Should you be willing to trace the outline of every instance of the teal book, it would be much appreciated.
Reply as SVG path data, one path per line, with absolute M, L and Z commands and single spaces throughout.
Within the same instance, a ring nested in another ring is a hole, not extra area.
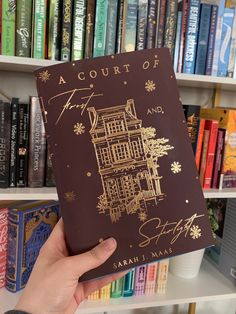
M 84 0 L 75 0 L 74 5 L 73 27 L 72 38 L 72 44 L 71 59 L 74 60 L 78 60 L 83 59 L 84 53 L 84 49 L 85 29 L 85 21 L 86 1 Z
M 61 0 L 52 0 L 50 1 L 49 14 L 49 20 L 48 41 L 48 59 L 53 60 L 59 60 L 60 58 L 60 49 L 61 29 Z
M 8 220 L 9 231 L 8 240 L 7 264 L 6 275 L 6 287 L 9 291 L 16 292 L 24 288 L 28 280 L 40 250 L 47 239 L 59 218 L 59 204 L 55 201 L 40 201 L 36 202 L 26 202 L 17 206 L 9 207 Z
M 125 0 L 124 3 L 123 24 L 122 37 L 122 43 L 121 52 L 127 52 L 134 51 L 136 46 L 136 41 L 137 25 L 138 5 L 138 0 Z
M 117 0 L 110 0 L 108 3 L 107 23 L 106 39 L 105 54 L 106 55 L 110 55 L 115 53 L 116 36 L 117 20 Z
M 46 57 L 46 27 L 47 7 L 47 0 L 34 0 L 34 11 L 33 16 L 34 20 L 33 27 L 33 48 L 32 57 L 34 58 L 41 59 L 45 59 Z
M 121 278 L 116 280 L 112 282 L 111 287 L 111 298 L 118 298 L 122 297 L 123 293 L 124 281 L 124 277 Z
M 94 40 L 93 57 L 103 56 L 105 55 L 106 35 L 107 20 L 108 6 L 108 0 L 97 0 L 96 7 L 95 29 L 94 34 Z

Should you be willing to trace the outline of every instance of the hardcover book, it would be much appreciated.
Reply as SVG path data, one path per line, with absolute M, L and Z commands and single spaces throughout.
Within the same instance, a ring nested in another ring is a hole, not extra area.
M 11 103 L 11 130 L 10 149 L 10 157 L 9 176 L 9 186 L 11 187 L 15 187 L 16 185 L 17 165 L 16 156 L 17 158 L 18 129 L 18 113 L 19 99 L 13 97 Z
M 102 266 L 83 275 L 80 280 L 86 280 L 127 269 L 164 258 L 210 246 L 213 242 L 204 199 L 187 130 L 186 123 L 171 62 L 171 58 L 167 48 L 149 49 L 56 65 L 39 69 L 35 73 L 45 125 L 52 156 L 52 160 L 59 198 L 62 210 L 68 247 L 70 254 L 77 254 L 88 250 L 107 237 L 113 236 L 118 241 L 118 248 L 109 260 Z
M 73 5 L 73 1 L 71 0 L 63 0 L 62 11 L 62 19 L 61 38 L 61 42 L 60 59 L 63 61 L 70 61 L 71 53 L 71 48 L 72 28 L 72 19 Z

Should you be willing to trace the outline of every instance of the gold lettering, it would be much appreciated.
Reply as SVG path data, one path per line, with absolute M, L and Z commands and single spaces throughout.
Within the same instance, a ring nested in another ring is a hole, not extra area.
M 143 64 L 143 68 L 144 70 L 148 69 L 150 65 L 149 61 L 145 61 Z
M 85 76 L 84 72 L 80 72 L 78 75 L 78 78 L 81 80 L 85 80 Z
M 159 59 L 155 59 L 154 61 L 154 65 L 153 68 L 156 68 L 159 64 Z
M 58 85 L 65 84 L 66 82 L 62 76 L 61 75 L 59 81 Z
M 103 69 L 105 68 L 102 68 L 101 71 L 103 75 L 104 76 L 108 76 L 109 75 L 109 71 L 108 68 Z M 106 70 L 106 73 L 105 71 Z
M 119 67 L 117 66 L 112 67 L 114 68 L 114 72 L 115 76 L 116 74 L 120 74 L 122 72 L 119 71 Z
M 91 70 L 89 73 L 90 77 L 94 79 L 95 78 L 97 77 L 97 72 L 95 70 Z
M 125 67 L 126 72 L 129 72 L 129 68 L 130 64 L 124 64 L 123 67 Z

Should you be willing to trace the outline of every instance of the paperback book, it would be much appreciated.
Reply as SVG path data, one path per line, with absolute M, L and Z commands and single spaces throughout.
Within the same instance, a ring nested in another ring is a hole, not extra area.
M 117 249 L 110 259 L 100 267 L 90 271 L 81 277 L 81 281 L 87 280 L 134 267 L 161 259 L 195 250 L 212 245 L 213 240 L 204 199 L 187 130 L 186 124 L 168 48 L 145 50 L 77 61 L 38 69 L 35 73 L 45 127 L 52 156 L 52 161 L 65 229 L 69 253 L 73 255 L 86 251 L 112 235 L 117 241 L 118 245 Z

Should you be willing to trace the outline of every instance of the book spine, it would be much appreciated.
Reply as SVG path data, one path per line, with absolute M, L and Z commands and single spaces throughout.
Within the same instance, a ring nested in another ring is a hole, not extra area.
M 50 154 L 49 147 L 48 143 L 47 145 L 47 152 L 45 172 L 45 185 L 48 187 L 52 187 L 56 186 L 55 179 L 52 166 L 52 162 L 51 157 L 52 159 L 52 154 Z
M 195 156 L 196 165 L 198 172 L 200 168 L 200 166 L 201 157 L 203 141 L 205 125 L 205 119 L 202 119 L 201 117 L 200 122 L 198 132 L 197 144 Z
M 218 70 L 218 62 L 220 54 L 221 36 L 222 33 L 223 19 L 225 4 L 225 0 L 220 0 L 218 7 L 218 11 L 217 22 L 215 38 L 213 53 L 212 71 L 211 75 L 213 76 L 217 76 Z
M 19 100 L 18 98 L 14 98 L 12 99 L 11 108 L 11 131 L 10 150 L 10 160 L 9 179 L 9 186 L 11 187 L 15 187 L 16 185 L 16 174 L 17 168 L 16 161 L 17 149 L 18 129 L 17 125 L 18 121 L 18 104 Z
M 63 0 L 62 13 L 62 25 L 61 44 L 60 57 L 61 61 L 70 61 L 71 53 L 71 47 L 72 27 L 72 19 L 73 5 L 73 1 L 71 0 Z
M 94 301 L 99 300 L 99 296 L 100 292 L 99 290 L 95 290 L 95 291 L 88 295 L 87 300 L 90 301 Z
M 84 49 L 85 29 L 85 17 L 86 5 L 85 0 L 75 0 L 74 5 L 73 27 L 72 38 L 72 44 L 71 59 L 74 60 L 80 60 L 83 58 L 84 54 Z
M 120 53 L 121 51 L 122 36 L 123 30 L 123 22 L 124 0 L 119 0 L 118 15 L 117 21 L 118 23 L 117 30 L 116 47 L 116 53 Z
M 0 54 L 2 54 L 2 0 L 0 0 Z
M 31 46 L 32 24 L 32 9 L 33 1 L 31 0 L 19 0 L 17 1 L 16 12 L 16 56 L 26 57 L 30 57 L 31 55 Z
M 85 50 L 84 54 L 85 58 L 91 58 L 93 55 L 93 47 L 94 29 L 95 10 L 95 0 L 92 0 L 87 2 L 86 17 L 86 21 L 85 40 Z
M 233 78 L 236 79 L 236 62 L 235 62 L 233 76 Z
M 226 8 L 224 13 L 221 38 L 220 52 L 219 56 L 218 67 L 217 76 L 224 77 L 226 77 L 228 68 L 231 39 L 232 30 L 234 17 L 234 9 Z
M 134 295 L 138 296 L 139 295 L 143 295 L 145 291 L 146 274 L 147 270 L 147 265 L 143 265 L 136 267 L 135 279 L 134 294 Z
M 187 26 L 185 50 L 184 54 L 183 73 L 192 74 L 194 74 L 195 66 L 196 48 L 197 44 L 198 32 L 199 17 L 200 9 L 200 1 L 198 0 L 190 0 L 189 3 L 188 22 Z
M 155 293 L 156 285 L 157 274 L 158 268 L 158 262 L 156 262 L 147 265 L 147 271 L 145 287 L 145 295 L 150 295 Z
M 165 20 L 166 12 L 166 5 L 167 1 L 165 0 L 160 0 L 160 7 L 159 14 L 159 18 L 157 22 L 158 26 L 157 28 L 158 30 L 156 36 L 156 47 L 159 48 L 163 47 L 164 39 Z
M 10 105 L 9 103 L 1 102 L 0 100 L 0 188 L 5 188 L 9 187 L 9 170 L 10 148 L 10 142 L 11 122 L 11 110 Z
M 30 97 L 30 117 L 29 140 L 29 156 L 28 161 L 29 159 L 28 166 L 28 187 L 43 187 L 44 183 L 45 164 L 46 144 L 46 139 L 44 125 L 41 111 L 38 97 Z
M 203 188 L 207 188 L 206 189 L 211 187 L 212 174 L 214 162 L 215 153 L 215 149 L 217 137 L 218 127 L 218 121 L 216 120 L 207 120 L 205 125 L 205 129 L 208 130 L 209 130 L 209 138 L 207 150 L 206 160 L 206 164 L 205 171 L 203 179 Z
M 229 57 L 229 61 L 227 73 L 227 76 L 233 78 L 234 71 L 234 67 L 236 62 L 236 13 L 234 16 L 234 20 L 233 24 L 231 40 L 231 44 Z
M 148 9 L 148 16 L 147 31 L 146 44 L 146 48 L 150 49 L 155 47 L 156 29 L 157 16 L 158 2 L 157 0 L 149 0 Z
M 171 1 L 167 1 L 166 16 L 165 28 L 164 39 L 164 47 L 165 47 L 169 48 L 172 59 L 173 59 L 174 51 L 174 47 L 176 32 L 177 17 L 177 13 L 178 1 L 176 0 L 169 0 Z
M 52 0 L 50 1 L 49 12 L 49 20 L 48 41 L 48 59 L 53 60 L 60 60 L 60 32 L 61 18 L 60 14 L 61 10 L 61 0 Z
M 212 73 L 213 58 L 215 42 L 216 32 L 217 21 L 218 13 L 218 6 L 213 4 L 211 14 L 211 18 L 209 34 L 208 49 L 207 54 L 206 65 L 206 69 L 205 74 L 207 75 L 211 75 Z
M 106 33 L 107 19 L 108 0 L 97 0 L 96 7 L 95 27 L 94 34 L 94 42 L 93 53 L 93 57 L 102 56 L 106 55 L 105 54 Z
M 190 138 L 194 154 L 196 153 L 197 139 L 198 130 L 199 126 L 199 122 L 200 106 L 190 105 L 184 105 L 186 117 L 188 134 L 189 134 L 189 138 Z
M 19 234 L 20 217 L 17 213 L 10 209 L 8 213 L 8 234 L 7 255 L 6 280 L 6 287 L 8 291 L 15 292 L 18 290 L 19 275 L 18 268 L 19 264 L 18 266 L 19 257 L 21 250 L 18 246 L 20 237 Z
M 168 275 L 169 265 L 169 259 L 164 259 L 159 262 L 158 269 L 157 279 L 156 288 L 156 293 L 159 294 L 164 294 L 166 291 Z
M 178 11 L 177 19 L 177 23 L 176 36 L 175 42 L 174 59 L 174 71 L 177 72 L 178 70 L 179 51 L 180 45 L 180 36 L 181 30 L 182 16 L 182 12 L 180 11 Z
M 184 53 L 186 38 L 186 33 L 188 21 L 188 17 L 189 1 L 191 0 L 183 0 L 182 11 L 181 31 L 180 37 L 179 52 L 178 61 L 178 65 L 177 72 L 181 73 L 183 69 Z
M 141 50 L 145 48 L 146 38 L 147 21 L 148 5 L 148 0 L 139 0 L 138 16 L 137 25 L 137 37 L 136 48 L 137 50 Z
M 46 58 L 46 51 L 45 53 L 46 47 L 46 24 L 47 4 L 47 0 L 34 0 L 34 16 L 33 37 L 33 58 L 42 59 Z
M 108 6 L 107 21 L 106 38 L 105 51 L 105 55 L 110 55 L 115 53 L 116 38 L 117 20 L 117 0 L 110 0 L 112 1 L 108 1 Z
M 7 248 L 8 228 L 8 210 L 7 208 L 3 208 L 1 209 L 0 210 L 0 288 L 4 287 L 5 285 L 6 268 L 7 252 Z
M 225 134 L 225 130 L 221 129 L 218 130 L 217 141 L 216 154 L 215 158 L 213 174 L 212 179 L 212 188 L 219 188 L 219 182 L 221 171 L 222 163 L 223 159 L 224 141 Z
M 123 293 L 124 277 L 121 278 L 116 280 L 112 282 L 111 287 L 111 298 L 117 298 L 121 297 Z
M 29 117 L 28 108 L 28 104 L 19 104 L 18 109 L 18 114 L 19 118 L 18 123 L 18 131 L 19 129 L 18 136 L 17 158 L 17 186 L 22 187 L 28 186 L 27 185 L 28 161 L 28 115 Z
M 99 298 L 102 300 L 106 300 L 110 299 L 111 287 L 111 283 L 110 283 L 106 285 L 100 289 L 99 294 Z
M 15 54 L 15 34 L 16 14 L 16 0 L 2 0 L 2 47 L 1 52 L 3 55 L 14 56 Z
M 133 295 L 134 291 L 134 284 L 135 272 L 135 268 L 133 268 L 129 273 L 125 275 L 124 281 L 123 294 L 124 297 L 128 297 Z
M 124 5 L 123 28 L 122 26 L 122 44 L 121 51 L 123 52 L 127 52 L 134 51 L 136 46 L 136 39 L 137 25 L 137 21 L 138 5 L 137 0 L 125 0 Z
M 206 62 L 208 43 L 209 31 L 210 25 L 211 9 L 211 5 L 207 4 L 201 4 L 200 22 L 199 29 L 199 33 L 197 49 L 196 58 L 195 74 L 199 74 L 203 75 L 205 74 L 206 66 Z
M 207 152 L 209 140 L 209 130 L 206 130 L 205 128 L 204 133 L 203 141 L 202 152 L 200 166 L 200 180 L 202 187 L 203 185 L 204 177 L 206 166 Z

